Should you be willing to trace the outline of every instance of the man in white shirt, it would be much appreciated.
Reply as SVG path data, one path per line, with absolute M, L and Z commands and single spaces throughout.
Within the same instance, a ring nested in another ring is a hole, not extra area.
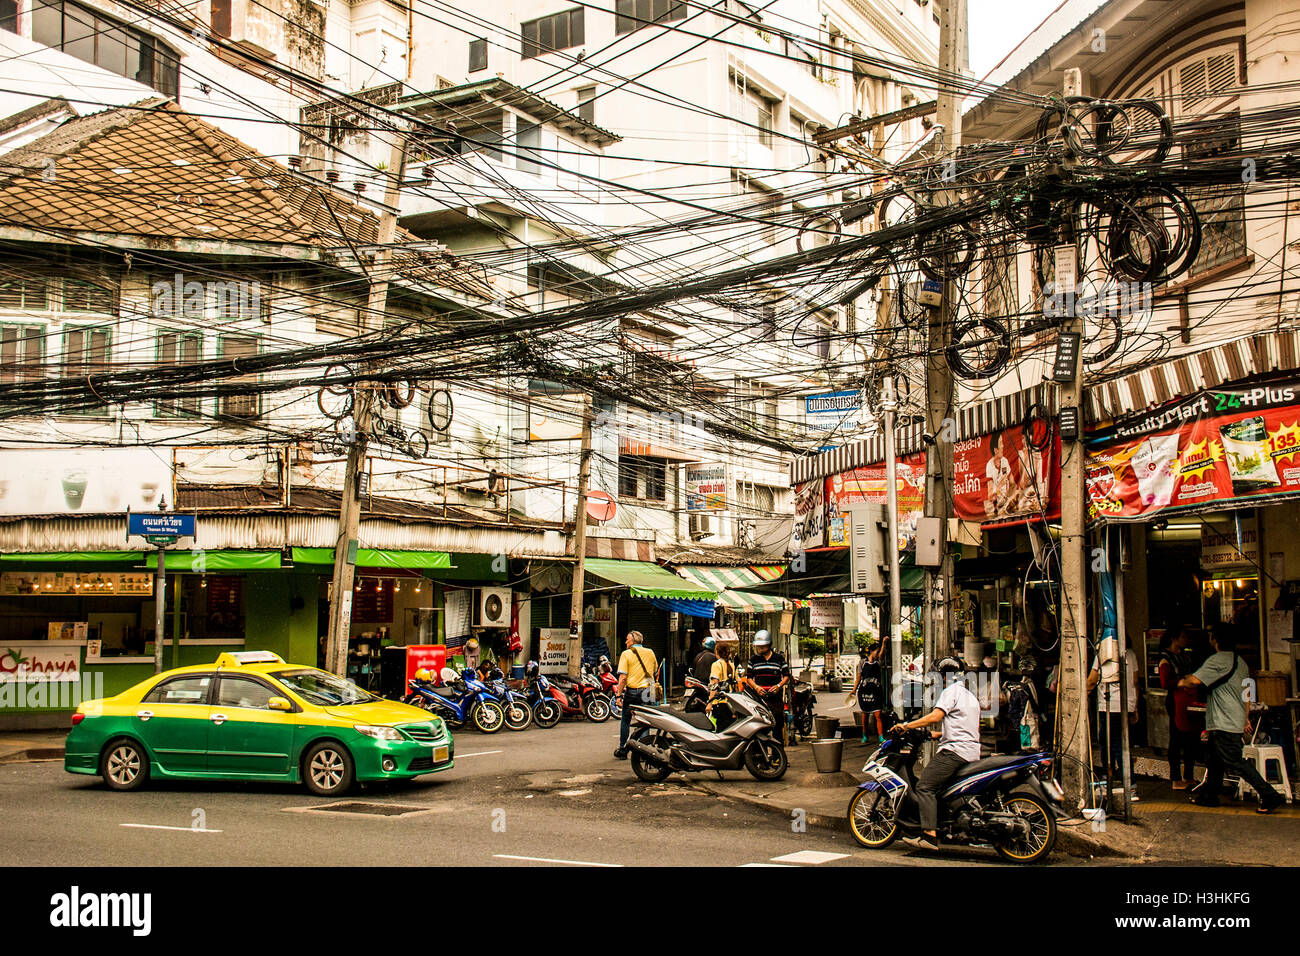
M 895 725 L 894 731 L 906 731 L 942 723 L 942 732 L 932 734 L 940 740 L 937 750 L 918 780 L 916 790 L 922 833 L 919 837 L 905 838 L 903 842 L 916 848 L 937 849 L 938 794 L 965 763 L 980 760 L 980 739 L 979 734 L 980 704 L 978 699 L 966 686 L 963 680 L 964 667 L 956 658 L 948 657 L 939 661 L 936 667 L 946 685 L 930 714 L 913 721 Z

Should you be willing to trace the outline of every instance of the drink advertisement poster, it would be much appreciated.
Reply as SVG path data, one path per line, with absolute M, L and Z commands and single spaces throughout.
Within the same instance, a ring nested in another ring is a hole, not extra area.
M 1090 520 L 1141 519 L 1154 513 L 1300 493 L 1300 403 L 1294 383 L 1207 390 L 1128 419 L 1089 436 L 1086 474 Z
M 1038 431 L 1032 444 L 1028 443 L 1020 424 L 986 436 L 957 442 L 954 447 L 954 494 L 956 515 L 963 520 L 985 523 L 1013 523 L 1029 517 L 1059 518 L 1060 514 L 1060 435 L 1054 432 L 1049 436 L 1047 426 L 1039 420 L 1035 425 Z
M 827 542 L 828 546 L 847 546 L 848 534 L 845 512 L 855 504 L 887 504 L 888 498 L 885 463 L 881 462 L 826 478 Z M 914 548 L 917 522 L 924 512 L 926 458 L 923 452 L 899 458 L 896 465 L 899 550 Z
M 723 510 L 727 509 L 727 479 L 726 466 L 722 464 L 687 466 L 685 477 L 687 511 L 700 511 Z

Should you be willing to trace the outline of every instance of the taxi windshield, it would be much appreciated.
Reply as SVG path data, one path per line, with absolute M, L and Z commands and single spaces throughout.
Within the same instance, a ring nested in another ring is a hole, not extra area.
M 308 668 L 296 670 L 275 672 L 273 676 L 288 688 L 308 702 L 319 706 L 333 706 L 366 703 L 381 699 L 362 689 L 351 681 L 323 671 Z

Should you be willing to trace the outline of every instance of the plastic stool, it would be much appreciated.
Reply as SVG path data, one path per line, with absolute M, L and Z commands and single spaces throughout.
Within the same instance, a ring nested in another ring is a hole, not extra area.
M 1278 745 L 1252 745 L 1243 747 L 1243 755 L 1245 759 L 1253 762 L 1260 775 L 1271 784 L 1267 768 L 1270 763 L 1276 765 L 1280 778 L 1279 786 L 1287 803 L 1293 803 L 1293 795 L 1287 772 L 1283 748 Z M 1241 799 L 1247 785 L 1245 779 L 1239 779 L 1237 786 L 1237 798 Z

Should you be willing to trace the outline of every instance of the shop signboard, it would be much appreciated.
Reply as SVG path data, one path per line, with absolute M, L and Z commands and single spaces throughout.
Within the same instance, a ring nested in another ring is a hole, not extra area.
M 843 624 L 843 598 L 810 598 L 810 628 L 815 629 L 841 628 Z
M 1161 512 L 1254 506 L 1272 499 L 1300 494 L 1300 384 L 1284 383 L 1202 391 L 1089 435 L 1086 477 L 1089 495 L 1089 517 L 1094 520 L 1139 520 Z
M 80 675 L 79 669 L 81 646 L 45 646 L 29 643 L 14 645 L 0 644 L 0 682 L 55 681 L 76 681 Z
M 153 576 L 149 573 L 121 572 L 88 572 L 84 573 L 23 571 L 0 573 L 0 596 L 7 597 L 67 595 L 72 594 L 121 595 L 137 595 L 148 596 L 153 594 Z
M 426 669 L 435 675 L 439 674 L 446 665 L 447 649 L 445 645 L 408 645 L 406 649 L 406 670 L 405 674 L 406 682 L 404 696 L 413 692 L 409 683 L 419 669 Z
M 852 437 L 859 431 L 862 405 L 862 393 L 857 389 L 805 396 L 805 425 L 820 441 L 830 441 L 837 445 Z
M 954 495 L 956 516 L 962 520 L 996 524 L 1015 522 L 1029 517 L 1058 518 L 1060 514 L 1060 440 L 1055 430 L 1049 436 L 1047 426 L 1039 422 L 1032 446 L 1028 443 L 1022 427 L 1017 425 L 989 435 L 956 442 L 954 446 Z M 1043 446 L 1039 451 L 1033 445 Z
M 529 441 L 574 441 L 581 439 L 586 408 L 584 396 L 575 392 L 532 396 L 529 408 Z
M 6 449 L 0 453 L 0 515 L 95 514 L 120 514 L 127 510 L 156 512 L 161 498 L 170 495 L 172 475 L 170 455 L 162 456 L 153 448 L 97 448 L 93 452 L 79 449 Z
M 542 673 L 566 673 L 568 666 L 569 640 L 569 630 L 565 628 L 539 628 L 538 665 Z
M 886 465 L 882 462 L 826 478 L 827 543 L 830 547 L 848 545 L 846 512 L 856 504 L 887 504 Z M 917 522 L 924 512 L 926 458 L 923 452 L 899 458 L 896 464 L 896 476 L 898 492 L 898 548 L 904 550 L 914 548 Z
M 790 550 L 795 553 L 825 545 L 826 531 L 825 481 L 817 480 L 796 484 L 795 489 L 795 512 L 791 535 Z
M 1257 523 L 1254 515 L 1238 516 L 1222 514 L 1214 517 L 1207 516 L 1202 519 L 1201 532 L 1200 566 L 1208 570 L 1223 568 L 1248 568 L 1255 569 L 1259 567 L 1259 547 Z
M 725 510 L 727 506 L 727 479 L 726 466 L 722 464 L 700 464 L 686 467 L 685 481 L 686 491 L 686 507 L 688 511 L 704 511 Z

